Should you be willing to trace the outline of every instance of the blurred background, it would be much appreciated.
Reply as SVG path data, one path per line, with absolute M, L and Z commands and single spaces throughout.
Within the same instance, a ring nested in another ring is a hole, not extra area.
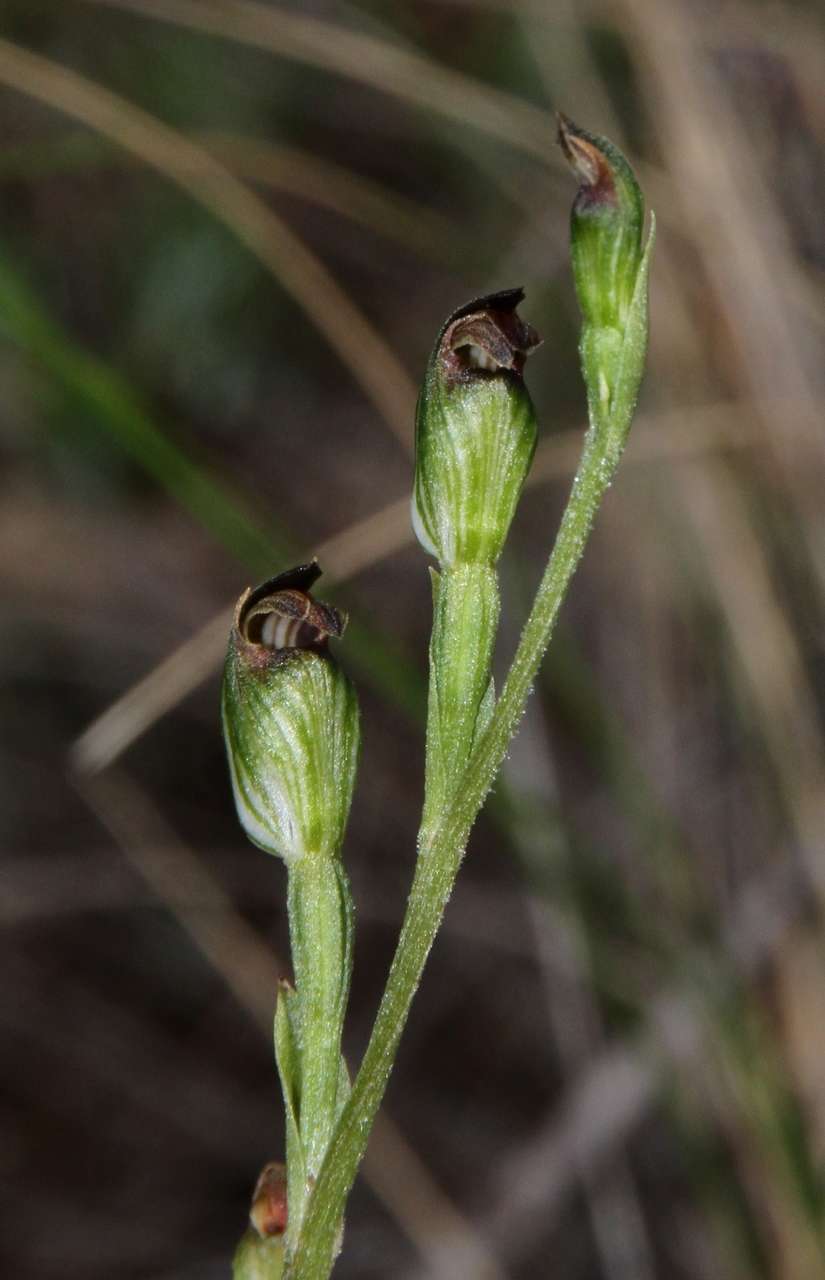
M 567 224 L 574 187 L 555 144 L 554 108 L 624 147 L 658 216 L 649 372 L 626 457 L 577 578 L 519 737 L 478 828 L 408 1028 L 368 1163 L 352 1198 L 340 1277 L 416 1279 L 807 1280 L 825 1274 L 825 1006 L 822 675 L 825 664 L 825 309 L 825 14 L 816 0 L 397 0 L 5 0 L 0 19 L 0 588 L 2 600 L 2 1173 L 8 1189 L 0 1267 L 16 1280 L 226 1277 L 260 1166 L 282 1154 L 282 1120 L 269 1034 L 276 976 L 288 966 L 283 869 L 244 841 L 234 817 L 216 709 L 230 603 L 246 585 L 317 552 L 328 597 L 352 612 L 340 655 L 360 687 L 366 745 L 346 852 L 358 909 L 356 970 L 345 1050 L 357 1063 L 369 1033 L 411 879 L 420 796 L 429 591 L 425 556 L 411 544 L 407 513 L 415 388 L 439 325 L 452 308 L 489 289 L 525 285 L 524 315 L 546 338 L 527 368 L 543 439 L 503 566 L 505 665 L 552 542 L 584 426 Z

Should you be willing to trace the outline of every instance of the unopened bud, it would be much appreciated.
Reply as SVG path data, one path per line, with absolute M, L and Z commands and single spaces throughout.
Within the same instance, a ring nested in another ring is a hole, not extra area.
M 250 1226 L 242 1236 L 234 1256 L 232 1272 L 233 1280 L 281 1280 L 285 1266 L 285 1245 L 282 1237 L 263 1238 Z
M 585 131 L 560 114 L 558 138 L 563 152 L 580 184 L 571 210 L 571 246 L 574 278 L 584 321 L 597 327 L 623 328 L 629 310 L 642 257 L 643 197 L 632 169 L 620 151 L 611 142 Z
M 264 1167 L 259 1177 L 253 1194 L 250 1212 L 250 1222 L 257 1232 L 262 1238 L 282 1237 L 287 1227 L 287 1180 L 286 1165 L 276 1162 L 270 1162 Z
M 643 246 L 644 199 L 632 169 L 617 147 L 607 140 L 583 130 L 559 114 L 559 143 L 579 182 L 571 213 L 571 254 L 574 279 L 583 321 L 580 349 L 591 419 L 595 427 L 609 427 L 611 443 L 618 454 L 621 450 L 629 428 L 645 364 L 648 330 L 647 276 L 655 225 L 651 214 L 651 234 Z
M 417 408 L 415 485 L 412 509 L 414 530 L 423 547 L 447 566 L 462 563 L 495 564 L 501 553 L 537 443 L 534 409 L 522 375 L 527 354 L 542 341 L 534 329 L 520 319 L 516 310 L 524 291 L 515 289 L 475 300 L 453 313 L 443 326 L 430 359 Z
M 223 725 L 237 810 L 241 823 L 252 842 L 290 862 L 306 855 L 335 855 L 341 848 L 353 791 L 360 738 L 358 705 L 352 685 L 327 652 L 328 638 L 342 635 L 347 618 L 330 606 L 315 601 L 308 591 L 321 573 L 316 562 L 284 573 L 243 595 L 238 602 L 231 633 L 223 686 Z

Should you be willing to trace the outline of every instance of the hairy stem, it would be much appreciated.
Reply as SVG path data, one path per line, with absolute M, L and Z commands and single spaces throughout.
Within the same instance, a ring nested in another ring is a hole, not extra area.
M 499 615 L 499 596 L 496 569 L 487 564 L 463 563 L 444 567 L 440 573 L 433 572 L 434 617 L 430 646 L 430 669 L 424 806 L 418 847 L 423 850 L 462 781 L 471 753 L 492 709 L 491 666 Z
M 301 1218 L 306 1197 L 319 1171 L 340 1110 L 342 1070 L 341 1063 L 341 1038 L 352 968 L 353 908 L 347 875 L 339 859 L 307 855 L 289 867 L 288 904 L 291 944 L 296 990 L 300 1067 L 299 1131 L 303 1157 L 302 1164 L 307 1183 L 297 1198 L 294 1181 L 291 1186 L 290 1209 L 290 1239 Z
M 561 605 L 583 551 L 601 501 L 612 480 L 621 450 L 607 431 L 590 428 L 559 533 L 500 698 L 488 724 L 477 743 L 452 800 L 423 843 L 399 941 L 367 1051 L 329 1147 L 304 1220 L 299 1249 L 286 1272 L 286 1280 L 327 1280 L 333 1264 L 335 1240 L 347 1197 L 367 1145 L 370 1128 L 382 1100 L 405 1022 L 461 862 L 469 833 L 500 766 L 524 709 L 535 675 L 548 644 Z

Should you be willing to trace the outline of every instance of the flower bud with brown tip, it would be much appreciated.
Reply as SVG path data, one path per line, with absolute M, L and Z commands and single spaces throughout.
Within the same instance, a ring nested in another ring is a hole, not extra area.
M 558 140 L 579 184 L 571 212 L 571 258 L 576 289 L 583 321 L 580 349 L 592 425 L 610 429 L 610 446 L 621 452 L 631 420 L 645 364 L 648 330 L 647 276 L 655 224 L 651 215 L 651 234 L 643 245 L 644 200 L 632 168 L 614 144 L 577 126 L 560 113 Z
M 520 288 L 473 300 L 450 315 L 441 330 L 429 361 L 418 403 L 416 425 L 416 470 L 412 511 L 415 532 L 422 545 L 446 567 L 460 563 L 494 565 L 501 553 L 536 446 L 536 427 L 533 406 L 522 376 L 526 357 L 541 341 L 535 330 L 518 316 L 517 307 L 524 295 Z
M 328 639 L 342 635 L 347 617 L 312 598 L 310 588 L 321 573 L 315 562 L 280 575 L 245 594 L 238 601 L 231 633 L 223 687 L 223 723 L 237 812 L 248 837 L 256 844 L 290 862 L 305 856 L 338 854 L 342 843 L 353 791 L 360 738 L 357 701 L 352 685 L 327 652 Z

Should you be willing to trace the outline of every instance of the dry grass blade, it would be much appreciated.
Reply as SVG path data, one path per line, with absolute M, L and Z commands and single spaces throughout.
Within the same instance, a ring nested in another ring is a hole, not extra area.
M 589 959 L 585 927 L 572 911 L 533 896 L 527 903 L 552 1034 L 564 1067 L 566 1087 L 571 1088 L 597 1050 L 603 1032 Z M 619 1146 L 609 1159 L 597 1162 L 585 1158 L 578 1171 L 606 1280 L 653 1280 L 655 1269 L 652 1244 L 649 1237 L 632 1168 L 626 1155 Z
M 514 798 L 547 795 L 544 821 L 536 826 L 513 821 L 509 833 L 522 868 L 545 868 L 544 891 L 528 888 L 522 893 L 531 948 L 536 958 L 540 981 L 536 1012 L 544 1006 L 547 1026 L 558 1055 L 564 1089 L 571 1090 L 605 1041 L 605 1029 L 596 989 L 598 982 L 594 965 L 595 944 L 575 893 L 548 894 L 549 880 L 566 886 L 575 858 L 563 814 L 563 793 L 556 765 L 556 754 L 542 699 L 531 700 L 520 728 L 519 745 L 501 769 Z M 652 1280 L 656 1272 L 652 1245 L 631 1163 L 620 1147 L 603 1160 L 583 1160 L 577 1172 L 604 1280 Z
M 746 1059 L 740 1046 L 733 1047 L 721 1036 L 708 1041 L 708 1055 L 699 1074 L 702 1103 L 714 1118 L 729 1147 L 737 1168 L 742 1191 L 751 1207 L 753 1220 L 771 1274 L 787 1280 L 807 1280 L 822 1273 L 823 1254 L 820 1228 L 812 1223 L 810 1211 L 800 1199 L 793 1171 L 775 1125 L 775 1113 L 782 1087 L 774 1072 L 775 1044 L 770 1036 L 762 1037 L 756 1032 Z M 740 1017 L 743 1022 L 761 1019 L 758 997 L 751 991 L 744 999 Z M 788 942 L 793 951 L 798 943 L 792 932 Z
M 227 606 L 107 709 L 76 740 L 71 753 L 72 765 L 78 773 L 92 775 L 112 764 L 132 742 L 210 676 L 223 661 L 234 601 Z M 344 580 L 407 545 L 411 537 L 409 525 L 409 499 L 405 496 L 309 551 L 308 558 L 315 556 L 323 566 L 327 582 Z
M 825 584 L 825 558 L 822 551 L 821 469 L 825 462 L 818 391 L 804 356 L 808 339 L 783 281 L 795 272 L 789 231 L 777 202 L 777 194 L 760 169 L 751 140 L 702 44 L 702 30 L 686 7 L 668 0 L 653 5 L 647 0 L 622 0 L 621 8 L 630 20 L 648 100 L 656 106 L 651 115 L 659 132 L 662 151 L 718 313 L 724 318 L 728 337 L 737 356 L 737 385 L 754 402 L 755 412 L 801 517 L 800 525 L 821 584 Z M 768 406 L 776 396 L 796 402 L 794 415 L 769 415 Z
M 409 199 L 345 167 L 303 149 L 277 142 L 220 132 L 202 135 L 201 142 L 225 165 L 248 181 L 272 187 L 316 204 L 382 235 L 395 240 L 421 255 L 453 262 L 460 258 L 464 239 L 449 220 L 420 202 Z
M 458 1275 L 472 1276 L 474 1280 L 506 1280 L 507 1273 L 479 1231 L 435 1185 L 426 1167 L 386 1114 L 380 1112 L 373 1126 L 364 1166 L 365 1176 L 371 1181 L 374 1190 L 380 1185 L 380 1197 L 385 1205 L 403 1224 L 422 1255 L 428 1259 L 428 1277 L 452 1280 Z M 459 1258 L 461 1270 L 455 1269 Z
M 523 0 L 521 4 L 509 6 L 525 33 L 525 38 L 550 100 L 562 101 L 574 119 L 598 120 L 600 131 L 625 149 L 621 128 L 593 53 L 593 47 L 582 19 L 578 0 L 557 0 L 551 8 L 534 0 Z
M 194 0 L 84 0 L 102 7 L 120 9 L 246 44 L 363 83 L 422 108 L 445 115 L 464 126 L 469 125 L 547 163 L 555 135 L 555 122 L 548 113 L 518 98 L 437 63 L 416 52 L 329 21 L 257 3 L 252 0 L 226 0 L 221 5 Z
M 538 965 L 543 999 L 548 1027 L 558 1054 L 566 1089 L 570 1089 L 599 1049 L 604 1037 L 603 1020 L 594 988 L 593 949 L 586 924 L 574 900 L 563 893 L 558 901 L 531 891 L 523 894 L 533 951 Z M 585 1160 L 577 1171 L 605 1280 L 651 1280 L 655 1274 L 653 1251 L 631 1165 L 621 1148 L 608 1159 L 597 1163 Z M 518 760 L 511 757 L 503 767 L 504 780 L 512 786 L 514 796 L 547 793 L 554 808 L 558 807 L 560 791 L 548 727 L 540 700 L 532 700 L 521 726 Z M 530 834 L 517 822 L 511 825 L 510 837 L 518 849 L 523 867 L 555 864 L 566 881 L 572 852 L 563 822 L 556 823 L 551 837 L 546 827 Z
M 76 774 L 92 776 L 108 767 L 141 735 L 209 677 L 219 666 L 225 654 L 232 614 L 231 603 L 203 626 L 93 721 L 74 743 L 71 752 L 71 764 Z
M 647 1030 L 634 1040 L 609 1047 L 592 1059 L 546 1122 L 539 1126 L 535 1138 L 499 1161 L 485 1201 L 489 1236 L 512 1267 L 531 1253 L 574 1189 L 582 1164 L 598 1165 L 626 1141 L 657 1099 L 666 1073 L 690 1071 L 701 1060 L 705 1037 L 712 1026 L 694 992 L 681 983 L 648 1002 Z M 719 950 L 729 963 L 737 984 L 753 981 L 776 959 L 789 934 L 810 907 L 811 883 L 799 866 L 790 860 L 746 884 L 731 909 Z M 718 980 L 706 994 L 718 999 L 725 986 L 727 963 L 718 966 Z M 414 1269 L 404 1280 L 427 1280 L 424 1271 Z M 455 1275 L 470 1274 L 457 1265 Z
M 516 151 L 538 160 L 544 168 L 560 168 L 555 144 L 556 122 L 550 113 L 508 93 L 438 63 L 413 50 L 346 27 L 306 15 L 267 7 L 252 0 L 230 0 L 220 6 L 196 0 L 81 0 L 102 7 L 123 10 L 245 44 L 291 60 L 358 81 L 429 112 L 434 112 L 506 143 Z M 682 208 L 660 171 L 629 156 L 661 217 L 680 225 Z M 534 190 L 523 196 L 510 192 L 531 211 L 537 206 Z
M 416 390 L 392 350 L 314 254 L 288 226 L 205 148 L 118 96 L 77 73 L 0 38 L 0 82 L 84 123 L 140 159 L 186 192 L 230 228 L 301 307 L 322 334 L 405 447 L 412 447 L 410 425 Z
M 230 897 L 200 859 L 178 838 L 146 792 L 125 771 L 111 770 L 92 779 L 77 777 L 75 781 L 81 795 L 132 866 L 178 921 L 183 929 L 223 979 L 241 1005 L 263 1029 L 269 1030 L 273 1014 L 274 995 L 281 969 L 271 949 L 235 910 Z
M 72 764 L 79 773 L 93 774 L 113 763 L 135 740 L 218 669 L 224 655 L 231 608 L 230 603 L 151 672 L 107 708 L 76 740 L 72 750 Z M 638 462 L 689 458 L 709 450 L 745 447 L 753 441 L 748 429 L 749 409 L 746 405 L 717 405 L 702 410 L 682 411 L 637 423 L 627 458 Z M 408 495 L 349 527 L 311 551 L 324 567 L 328 581 L 343 581 L 400 550 L 412 541 Z M 539 447 L 528 483 L 532 487 L 572 474 L 581 448 L 581 432 L 572 430 L 547 440 Z
M 148 795 L 124 770 L 112 769 L 93 778 L 79 778 L 76 783 L 84 799 L 142 879 L 169 910 L 268 1038 L 271 1034 L 275 993 L 281 967 L 271 949 L 235 909 L 227 893 L 193 850 L 178 838 Z M 505 1274 L 471 1226 L 439 1188 L 424 1165 L 386 1114 L 374 1131 L 374 1139 L 363 1170 L 373 1190 L 427 1261 L 429 1276 L 452 1276 L 448 1263 L 454 1248 L 472 1261 L 472 1274 L 480 1280 L 506 1280 Z
M 703 15 L 702 39 L 718 44 L 723 41 L 729 46 L 737 42 L 750 48 L 756 41 L 760 48 L 785 59 L 797 85 L 801 88 L 810 117 L 821 131 L 825 125 L 825 104 L 821 90 L 825 64 L 825 25 L 822 20 L 822 9 L 815 6 L 799 6 L 767 2 L 756 5 L 742 0 L 723 0 L 714 10 Z
M 784 795 L 793 829 L 803 848 L 814 848 L 821 834 L 825 779 L 822 735 L 815 712 L 815 701 L 796 634 L 789 622 L 772 581 L 769 560 L 749 520 L 743 496 L 725 469 L 706 460 L 682 473 L 679 488 L 695 538 L 702 549 L 707 574 L 738 659 L 737 668 L 747 681 L 747 696 L 759 724 L 760 733 Z

